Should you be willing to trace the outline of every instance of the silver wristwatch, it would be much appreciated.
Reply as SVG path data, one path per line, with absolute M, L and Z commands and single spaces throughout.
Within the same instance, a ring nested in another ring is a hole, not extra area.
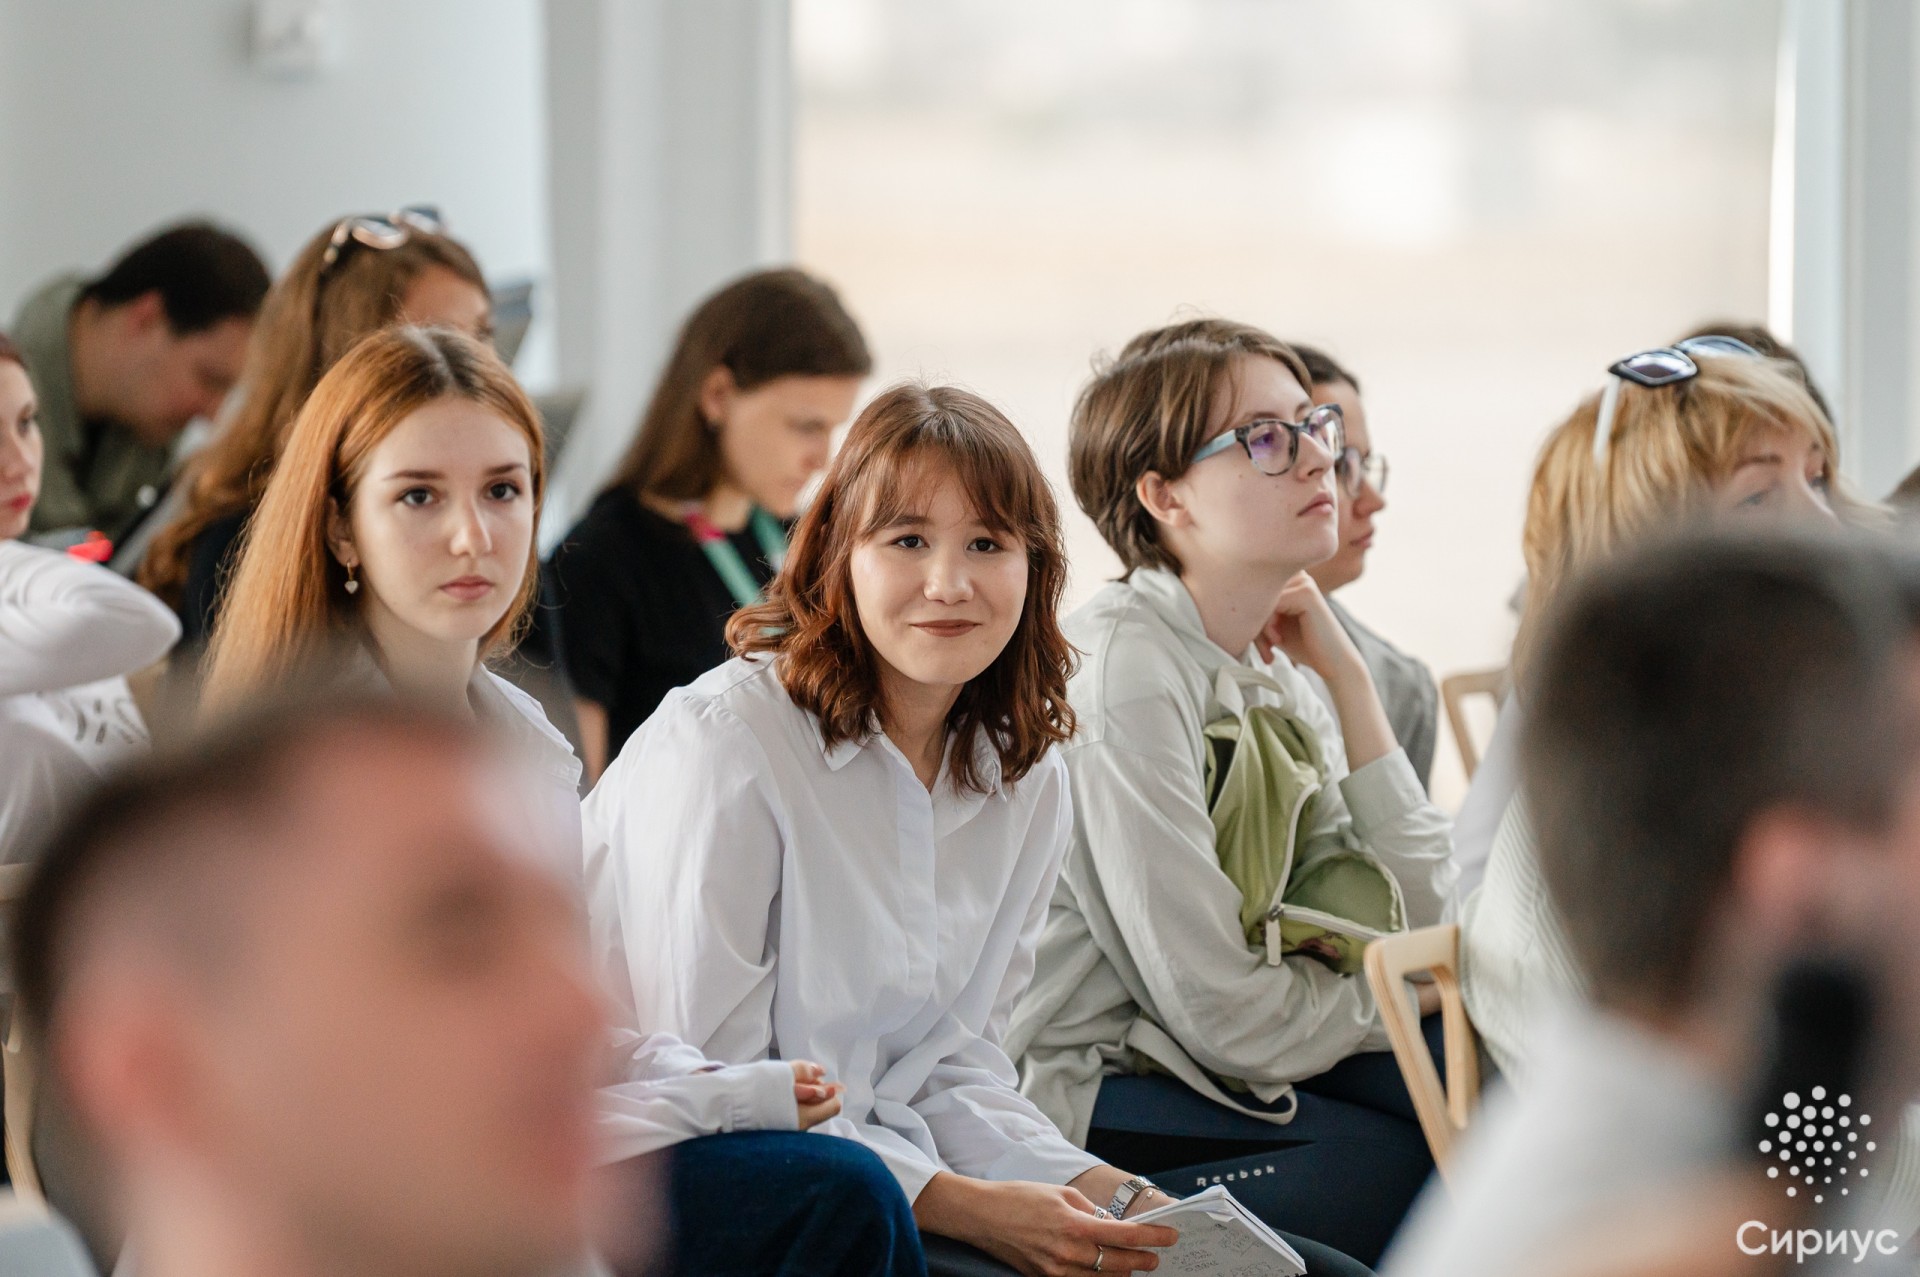
M 1144 1176 L 1135 1176 L 1124 1183 L 1117 1189 L 1107 1208 L 1110 1215 L 1117 1220 L 1123 1218 L 1127 1209 L 1136 1196 L 1143 1192 L 1156 1192 L 1160 1190 Z

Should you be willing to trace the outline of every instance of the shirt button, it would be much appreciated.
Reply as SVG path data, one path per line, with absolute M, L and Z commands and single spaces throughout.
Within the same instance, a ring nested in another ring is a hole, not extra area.
M 141 485 L 137 492 L 136 500 L 139 507 L 143 509 L 150 508 L 158 498 L 158 489 L 153 485 Z

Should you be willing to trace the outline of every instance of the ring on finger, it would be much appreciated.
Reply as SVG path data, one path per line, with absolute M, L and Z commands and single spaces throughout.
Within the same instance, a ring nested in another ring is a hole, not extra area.
M 1092 1271 L 1099 1273 L 1103 1271 L 1104 1257 L 1104 1246 L 1097 1245 L 1096 1259 Z

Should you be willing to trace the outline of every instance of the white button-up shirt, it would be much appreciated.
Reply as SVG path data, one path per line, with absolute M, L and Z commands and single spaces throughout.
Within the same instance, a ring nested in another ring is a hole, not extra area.
M 942 1168 L 977 1178 L 1065 1183 L 1099 1162 L 1074 1146 L 1016 1089 L 1015 1071 L 999 1042 L 1014 1003 L 1025 988 L 1072 821 L 1064 766 L 1052 754 L 1017 784 L 1002 784 L 996 756 L 983 744 L 979 758 L 987 792 L 957 792 L 944 770 L 931 793 L 884 734 L 825 749 L 816 718 L 794 705 L 766 660 L 732 661 L 673 694 L 627 744 L 586 802 L 586 872 L 595 942 L 616 996 L 644 1030 L 674 1034 L 717 1063 L 812 1059 L 847 1087 L 842 1114 L 819 1129 L 865 1142 L 885 1161 L 911 1199 Z

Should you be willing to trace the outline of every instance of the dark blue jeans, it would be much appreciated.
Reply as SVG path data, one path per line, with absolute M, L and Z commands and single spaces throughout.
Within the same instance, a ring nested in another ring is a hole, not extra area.
M 855 1141 L 830 1135 L 763 1131 L 716 1135 L 692 1140 L 642 1159 L 666 1185 L 671 1237 L 670 1254 L 645 1272 L 706 1277 L 823 1277 L 845 1274 L 879 1277 L 925 1277 L 925 1263 L 911 1208 L 896 1180 L 876 1155 Z
M 1318 1241 L 1370 1266 L 1378 1261 L 1434 1166 L 1395 1060 L 1389 1052 L 1352 1056 L 1327 1073 L 1297 1084 L 1298 1111 L 1290 1125 L 1273 1125 L 1220 1106 L 1168 1075 L 1118 1076 L 1104 1078 L 1092 1119 L 1088 1150 L 1112 1164 L 1154 1177 L 1168 1191 L 1183 1195 L 1220 1182 L 1272 1228 Z M 1444 1074 L 1438 1014 L 1423 1023 L 1429 1047 Z

